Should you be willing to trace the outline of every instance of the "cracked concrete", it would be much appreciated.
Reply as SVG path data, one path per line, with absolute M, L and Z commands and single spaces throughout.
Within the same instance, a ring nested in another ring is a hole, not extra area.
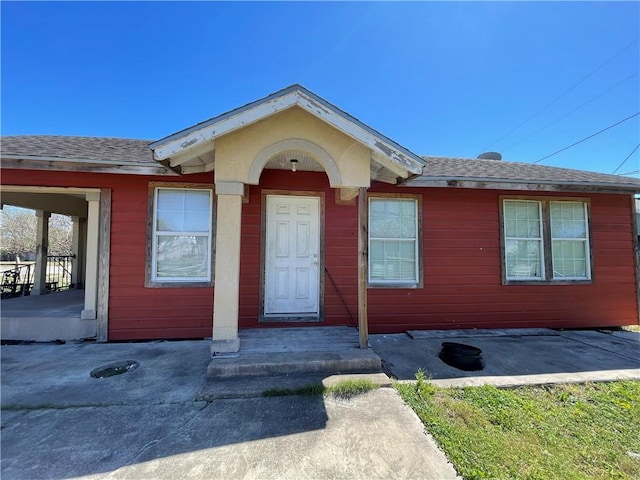
M 108 344 L 20 345 L 2 347 L 1 475 L 3 479 L 73 478 L 243 478 L 247 479 L 402 478 L 455 478 L 455 471 L 415 416 L 392 388 L 381 388 L 347 401 L 318 397 L 292 397 L 215 399 L 210 403 L 195 400 L 206 380 L 206 370 L 209 360 L 209 341 L 186 341 Z M 437 356 L 443 338 L 412 338 L 408 335 L 371 335 L 371 344 L 397 378 L 413 380 L 416 369 L 421 368 L 437 382 L 446 385 L 546 383 L 640 377 L 640 337 L 636 334 L 568 331 L 529 336 L 473 337 L 473 332 L 462 332 L 460 341 L 481 347 L 488 365 L 482 372 L 461 372 L 441 362 Z M 141 366 L 134 371 L 104 379 L 90 378 L 91 369 L 122 359 L 138 360 Z
M 317 396 L 219 399 L 208 403 L 194 400 L 206 378 L 206 368 L 209 361 L 209 342 L 205 341 L 113 344 L 21 345 L 2 347 L 2 388 L 1 473 L 3 479 L 76 478 L 165 478 L 169 479 L 236 478 L 252 479 L 397 478 L 456 478 L 455 471 L 414 414 L 392 388 L 381 388 L 347 401 Z M 137 359 L 141 366 L 134 371 L 103 379 L 90 378 L 89 373 L 95 367 L 122 359 Z

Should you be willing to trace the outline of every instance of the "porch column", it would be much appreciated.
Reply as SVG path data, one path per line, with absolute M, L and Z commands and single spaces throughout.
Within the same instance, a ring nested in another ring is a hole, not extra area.
M 87 193 L 86 198 L 88 205 L 87 232 L 86 239 L 86 250 L 93 253 L 87 255 L 85 267 L 86 271 L 85 280 L 85 295 L 84 308 L 81 313 L 81 319 L 86 320 L 96 319 L 97 305 L 97 283 L 98 261 L 98 255 L 92 252 L 98 252 L 99 232 L 100 193 Z
M 72 233 L 72 253 L 75 257 L 72 262 L 72 270 L 71 274 L 73 283 L 72 288 L 80 289 L 84 287 L 84 261 L 86 237 L 86 218 L 83 218 L 74 216 L 72 219 L 73 226 Z
M 34 276 L 34 284 L 30 294 L 33 295 L 43 295 L 47 293 L 46 282 L 47 259 L 48 251 L 48 221 L 52 213 L 40 210 L 36 210 L 37 222 L 36 257 Z
M 368 300 L 367 296 L 368 272 L 368 212 L 367 189 L 366 187 L 359 188 L 358 211 L 358 222 L 359 226 L 358 231 L 358 326 L 360 338 L 360 349 L 368 349 Z
M 238 352 L 239 348 L 238 328 L 239 298 L 240 245 L 241 231 L 242 200 L 244 192 L 244 184 L 240 182 L 216 182 L 216 188 L 217 202 L 214 301 L 211 351 L 212 355 Z

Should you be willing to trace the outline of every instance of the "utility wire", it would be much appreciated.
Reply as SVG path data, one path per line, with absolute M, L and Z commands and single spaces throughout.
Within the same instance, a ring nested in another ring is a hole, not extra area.
M 604 95 L 621 84 L 625 82 L 635 76 L 640 72 L 637 71 L 627 77 L 604 91 L 573 109 L 564 115 L 560 117 L 548 124 L 540 128 L 529 135 L 514 143 L 504 149 L 501 149 L 502 153 L 506 152 L 515 146 L 530 138 L 534 136 L 540 132 L 553 125 L 588 104 Z
M 626 175 L 630 175 L 640 173 L 640 170 L 636 170 L 634 171 L 629 172 L 618 174 L 618 175 L 622 176 Z
M 518 129 L 562 98 L 593 75 L 615 59 L 634 44 L 638 42 L 637 38 L 628 44 L 621 50 L 612 57 L 599 66 L 557 97 L 523 121 L 504 135 L 487 146 L 482 149 L 484 151 L 488 149 L 505 138 Z
M 531 163 L 535 164 L 538 163 L 559 153 L 564 151 L 585 141 L 598 135 L 639 115 L 640 115 L 640 112 L 638 112 L 605 128 L 576 142 L 570 145 L 550 154 L 543 157 Z
M 635 146 L 635 147 L 627 156 L 623 161 L 612 173 L 613 174 L 615 174 L 626 162 L 640 146 L 640 143 Z

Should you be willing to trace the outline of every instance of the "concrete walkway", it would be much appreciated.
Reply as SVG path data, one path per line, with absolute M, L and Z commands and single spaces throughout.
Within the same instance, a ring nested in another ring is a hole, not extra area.
M 499 330 L 413 331 L 406 334 L 372 335 L 369 340 L 373 349 L 383 360 L 385 373 L 399 380 L 414 380 L 416 371 L 421 368 L 433 383 L 442 386 L 474 386 L 489 383 L 499 386 L 509 386 L 596 381 L 609 381 L 621 379 L 640 379 L 640 334 L 626 331 L 558 331 L 547 329 L 534 330 Z M 462 371 L 445 364 L 438 356 L 444 341 L 463 343 L 480 348 L 486 365 L 482 371 Z
M 223 391 L 207 382 L 206 371 L 210 361 L 208 341 L 193 341 L 104 344 L 87 343 L 14 345 L 1 347 L 2 400 L 1 473 L 3 479 L 75 478 L 214 478 L 235 479 L 414 478 L 435 479 L 456 478 L 454 470 L 413 413 L 387 385 L 346 402 L 331 398 L 298 396 L 267 398 L 257 396 L 265 386 L 291 386 L 308 380 L 295 376 L 272 377 L 261 384 L 233 378 Z M 451 386 L 485 384 L 509 385 L 640 378 L 640 335 L 627 332 L 557 331 L 548 330 L 533 332 L 415 332 L 392 335 L 371 335 L 372 349 L 382 358 L 385 371 L 400 380 L 412 380 L 419 367 L 438 384 Z M 444 340 L 471 344 L 482 348 L 487 367 L 479 372 L 464 372 L 448 366 L 437 357 Z M 104 379 L 91 378 L 89 372 L 95 368 L 125 359 L 141 363 L 134 371 Z M 335 375 L 315 373 L 313 381 L 336 381 Z
M 390 478 L 455 478 L 455 471 L 425 431 L 419 420 L 391 388 L 381 388 L 348 401 L 319 397 L 234 398 L 208 402 L 194 400 L 205 381 L 209 354 L 209 341 L 185 341 L 114 344 L 18 345 L 2 347 L 2 386 L 1 475 L 3 479 L 75 478 L 259 479 Z M 101 379 L 90 378 L 91 369 L 120 360 L 137 360 L 141 366 L 125 374 Z

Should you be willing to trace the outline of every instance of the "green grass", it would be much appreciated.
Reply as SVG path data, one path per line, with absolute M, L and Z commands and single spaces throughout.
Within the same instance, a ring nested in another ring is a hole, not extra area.
M 508 479 L 640 479 L 640 459 L 628 453 L 640 454 L 640 381 L 628 381 L 501 389 L 491 386 L 460 388 L 438 388 L 418 375 L 416 384 L 395 384 L 396 388 L 407 404 L 414 410 L 461 475 L 467 479 Z
M 261 394 L 265 397 L 283 396 L 298 395 L 319 395 L 332 396 L 338 398 L 347 400 L 372 390 L 378 388 L 378 385 L 366 379 L 346 379 L 340 381 L 335 385 L 327 387 L 323 386 L 321 383 L 305 385 L 301 387 L 293 389 L 284 389 L 274 388 L 266 390 Z

